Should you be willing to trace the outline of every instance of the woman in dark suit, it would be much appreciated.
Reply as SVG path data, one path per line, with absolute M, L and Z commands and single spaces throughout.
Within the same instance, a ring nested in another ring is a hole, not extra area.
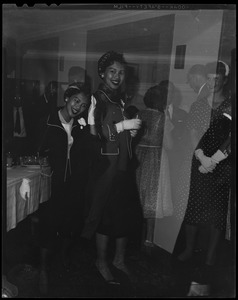
M 107 261 L 107 249 L 109 237 L 116 238 L 116 250 L 113 262 L 114 266 L 128 274 L 128 271 L 124 263 L 124 259 L 127 239 L 135 219 L 136 212 L 132 196 L 129 192 L 133 183 L 129 174 L 129 163 L 132 157 L 131 142 L 131 138 L 135 136 L 141 124 L 141 120 L 137 119 L 127 119 L 124 109 L 124 100 L 121 87 L 125 79 L 126 63 L 122 55 L 113 51 L 109 51 L 102 56 L 98 62 L 98 73 L 103 82 L 99 86 L 93 97 L 92 103 L 94 103 L 89 110 L 89 123 L 91 127 L 91 132 L 94 136 L 97 144 L 97 150 L 92 180 L 87 209 L 87 214 L 85 226 L 82 235 L 87 238 L 91 238 L 96 232 L 96 239 L 97 255 L 96 266 L 98 270 L 107 283 L 114 284 L 120 284 L 113 277 Z
M 73 235 L 81 229 L 83 222 L 84 200 L 84 188 L 87 183 L 90 160 L 90 140 L 89 127 L 86 123 L 85 119 L 86 117 L 85 113 L 90 103 L 90 95 L 87 88 L 72 83 L 66 90 L 64 94 L 65 107 L 64 108 L 52 110 L 47 122 L 47 127 L 40 150 L 40 155 L 48 155 L 50 164 L 52 170 L 51 187 L 51 197 L 48 204 L 46 215 L 40 219 L 41 264 L 40 283 L 40 288 L 43 293 L 47 293 L 47 260 L 54 247 L 57 236 L 61 238 L 63 242 L 62 255 L 63 264 L 66 266 L 68 258 L 67 254 Z

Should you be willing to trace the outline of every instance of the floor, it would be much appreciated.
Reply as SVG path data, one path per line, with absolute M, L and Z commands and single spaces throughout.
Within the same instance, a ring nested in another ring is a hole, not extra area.
M 71 252 L 71 264 L 68 270 L 64 269 L 60 259 L 60 255 L 56 253 L 51 259 L 51 267 L 49 273 L 49 290 L 47 295 L 42 295 L 39 290 L 38 281 L 39 278 L 38 267 L 39 248 L 31 231 L 31 221 L 29 217 L 18 224 L 18 227 L 8 232 L 4 240 L 5 254 L 3 264 L 3 272 L 7 277 L 8 281 L 17 286 L 18 290 L 18 294 L 17 298 L 175 298 L 186 297 L 189 289 L 191 277 L 191 265 L 178 266 L 174 264 L 171 254 L 156 246 L 146 250 L 145 248 L 138 250 L 135 241 L 130 240 L 126 256 L 126 263 L 132 274 L 130 281 L 125 274 L 118 270 L 112 267 L 112 272 L 121 282 L 121 286 L 109 286 L 103 281 L 94 265 L 95 259 L 95 249 L 94 240 L 90 241 L 83 240 L 79 238 L 75 240 Z M 225 298 L 235 298 L 235 272 L 234 255 L 230 244 L 227 240 L 222 243 L 219 254 L 219 258 L 214 275 L 210 297 Z M 111 243 L 109 257 L 112 258 L 113 250 L 113 243 Z M 196 253 L 197 260 L 201 259 L 202 253 Z

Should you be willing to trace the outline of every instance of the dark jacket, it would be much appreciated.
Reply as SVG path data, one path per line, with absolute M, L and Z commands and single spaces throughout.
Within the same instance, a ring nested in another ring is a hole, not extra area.
M 128 159 L 132 158 L 131 140 L 130 131 L 125 131 L 119 134 L 117 132 L 115 124 L 125 119 L 127 115 L 123 111 L 122 102 L 121 104 L 122 99 L 116 93 L 116 95 L 104 85 L 100 85 L 98 90 L 96 91 L 94 95 L 97 101 L 95 113 L 95 119 L 101 145 L 100 154 L 108 156 L 117 156 L 116 164 L 118 162 L 118 168 L 124 170 L 127 168 Z M 115 159 L 112 160 L 115 161 Z
M 91 238 L 94 233 L 97 229 L 103 214 L 105 206 L 110 200 L 110 190 L 111 192 L 113 182 L 119 171 L 128 171 L 129 162 L 132 156 L 130 131 L 126 130 L 118 134 L 116 130 L 115 124 L 125 119 L 126 117 L 123 110 L 120 94 L 110 90 L 104 85 L 100 85 L 98 90 L 94 94 L 97 101 L 95 112 L 95 121 L 98 132 L 97 147 L 94 148 L 98 150 L 90 178 L 90 182 L 85 213 L 86 217 L 85 227 L 83 231 L 82 236 L 86 238 Z
M 72 126 L 72 130 L 71 134 L 74 140 L 73 144 L 70 151 L 70 156 L 67 160 L 67 151 L 68 141 L 67 134 L 59 119 L 58 112 L 57 108 L 49 117 L 47 123 L 47 128 L 44 135 L 40 148 L 40 154 L 47 154 L 49 157 L 50 165 L 52 169 L 54 178 L 56 176 L 58 181 L 62 182 L 66 181 L 67 174 L 73 176 L 79 175 L 79 172 L 83 177 L 84 170 L 88 171 L 88 165 L 90 162 L 90 150 L 91 152 L 90 141 L 89 126 L 87 125 L 81 129 L 79 123 L 75 119 Z

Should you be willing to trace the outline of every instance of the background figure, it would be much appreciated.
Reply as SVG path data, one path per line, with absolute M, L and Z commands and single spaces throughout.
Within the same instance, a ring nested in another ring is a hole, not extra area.
M 186 238 L 185 250 L 177 257 L 181 261 L 186 261 L 192 257 L 198 231 L 201 226 L 206 226 L 206 232 L 209 232 L 209 238 L 206 250 L 205 264 L 199 267 L 203 270 L 202 277 L 211 275 L 211 266 L 215 265 L 220 238 L 225 232 L 227 221 L 227 214 L 231 183 L 231 156 L 226 155 L 220 150 L 229 139 L 231 132 L 231 100 L 224 91 L 227 80 L 228 73 L 227 68 L 228 66 L 219 61 L 219 62 L 210 63 L 206 65 L 208 81 L 207 86 L 211 90 L 212 100 L 212 109 L 210 126 L 199 142 L 193 157 L 192 164 L 190 190 L 187 207 L 184 219 Z M 204 280 L 204 278 L 197 278 L 197 280 Z M 212 278 L 205 278 L 209 281 Z
M 137 119 L 128 120 L 125 115 L 123 106 L 125 102 L 122 95 L 121 87 L 125 79 L 126 67 L 126 63 L 122 54 L 113 51 L 109 51 L 102 56 L 98 62 L 98 73 L 103 82 L 99 85 L 98 89 L 94 94 L 95 97 L 89 110 L 89 123 L 91 127 L 91 133 L 95 135 L 95 140 L 98 146 L 94 165 L 91 176 L 92 181 L 89 186 L 89 194 L 85 227 L 82 234 L 83 237 L 90 238 L 96 233 L 96 240 L 97 254 L 96 267 L 106 282 L 110 284 L 120 284 L 114 278 L 109 267 L 107 254 L 109 238 L 114 238 L 116 243 L 113 265 L 127 274 L 129 273 L 124 262 L 127 241 L 127 237 L 133 232 L 133 234 L 138 223 L 137 218 L 136 204 L 134 196 L 131 192 L 134 183 L 129 170 L 129 164 L 132 156 L 131 143 L 131 136 L 135 136 L 137 131 L 140 127 L 141 121 Z
M 34 146 L 33 142 L 30 128 L 34 126 L 31 123 L 32 114 L 30 106 L 25 103 L 22 97 L 22 91 L 19 84 L 17 85 L 14 97 L 11 99 L 10 108 L 6 117 L 7 121 L 7 130 L 6 149 L 5 147 L 6 152 L 11 152 L 12 155 L 15 162 L 17 162 L 20 156 L 29 155 L 34 154 Z
M 86 121 L 79 122 L 78 118 L 83 116 L 90 104 L 90 95 L 84 86 L 73 84 L 66 89 L 64 96 L 65 105 L 63 108 L 52 111 L 47 122 L 47 127 L 42 144 L 40 154 L 45 156 L 45 152 L 49 156 L 49 160 L 52 171 L 51 186 L 51 197 L 47 204 L 46 216 L 40 218 L 41 269 L 40 278 L 40 288 L 43 293 L 47 293 L 47 270 L 49 262 L 49 256 L 56 245 L 57 235 L 62 241 L 62 263 L 64 267 L 68 267 L 69 261 L 69 248 L 72 242 L 72 237 L 82 229 L 83 223 L 84 199 L 84 189 L 87 183 L 90 160 L 90 141 L 89 126 L 86 125 Z
M 165 113 L 167 119 L 169 119 L 173 126 L 171 130 L 172 144 L 170 148 L 167 148 L 167 150 L 169 161 L 171 182 L 172 192 L 176 184 L 178 177 L 178 172 L 181 166 L 181 158 L 184 148 L 183 140 L 185 133 L 185 127 L 188 116 L 187 112 L 179 107 L 181 100 L 181 96 L 179 92 L 176 88 L 174 84 L 168 80 L 164 80 L 159 83 L 159 86 L 163 86 L 167 91 L 167 103 Z M 174 199 L 176 197 L 176 193 L 172 198 Z
M 182 145 L 184 145 L 182 152 L 179 158 L 180 162 L 180 167 L 178 173 L 178 180 L 175 181 L 174 186 L 174 213 L 176 218 L 182 223 L 186 208 L 189 192 L 190 180 L 191 168 L 191 164 L 193 153 L 200 139 L 207 129 L 209 127 L 212 107 L 208 100 L 207 96 L 210 92 L 206 84 L 207 79 L 205 66 L 201 65 L 194 65 L 188 72 L 187 78 L 190 86 L 198 95 L 196 100 L 192 103 L 187 119 L 185 123 L 185 129 L 183 138 L 181 140 Z
M 160 218 L 171 215 L 173 210 L 172 206 L 171 191 L 168 164 L 168 158 L 166 153 L 163 149 L 171 146 L 171 130 L 173 126 L 169 120 L 166 120 L 164 112 L 166 105 L 167 90 L 163 87 L 158 86 L 154 86 L 147 91 L 144 97 L 145 109 L 138 112 L 138 116 L 142 121 L 142 129 L 137 138 L 137 143 L 135 151 L 138 162 L 138 167 L 136 171 L 136 177 L 144 218 L 146 222 L 145 237 L 143 237 L 143 242 L 145 246 L 153 246 L 153 241 L 155 218 Z M 163 156 L 163 164 L 161 165 L 161 159 Z M 163 183 L 163 187 L 159 185 Z
M 139 110 L 136 106 L 132 105 L 131 105 L 127 107 L 126 106 L 125 110 L 127 114 L 130 119 L 135 118 L 137 114 L 139 111 Z
M 197 100 L 201 98 L 201 99 L 205 97 L 209 94 L 209 90 L 206 84 L 207 81 L 206 72 L 205 66 L 201 64 L 195 64 L 197 65 L 193 65 L 189 70 L 187 76 L 187 82 L 197 95 Z
M 43 139 L 43 135 L 45 131 L 47 124 L 47 120 L 50 114 L 57 109 L 58 91 L 58 82 L 54 81 L 50 81 L 45 88 L 44 94 L 40 96 L 35 106 L 35 113 L 37 120 L 37 128 L 36 141 L 37 149 L 39 149 L 40 145 L 40 143 Z
M 68 74 L 68 83 L 69 85 L 73 83 L 77 83 L 88 87 L 89 91 L 91 90 L 91 80 L 87 73 L 85 69 L 79 66 L 73 66 L 69 69 Z

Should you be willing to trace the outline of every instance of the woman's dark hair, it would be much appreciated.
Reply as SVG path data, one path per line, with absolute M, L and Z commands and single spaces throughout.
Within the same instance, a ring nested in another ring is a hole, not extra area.
M 224 83 L 222 92 L 225 97 L 230 97 L 231 93 L 230 82 L 230 78 L 229 74 L 230 69 L 228 65 L 224 62 L 219 60 L 220 61 L 216 61 L 209 63 L 207 63 L 205 67 L 206 69 L 206 73 L 209 74 L 220 74 L 222 75 L 224 79 Z
M 53 88 L 55 88 L 57 91 L 58 87 L 58 82 L 56 81 L 50 81 L 47 85 L 45 89 L 46 94 L 47 93 Z
M 81 93 L 85 94 L 85 96 L 89 98 L 91 96 L 91 92 L 88 85 L 86 84 L 82 85 L 81 83 L 71 83 L 67 88 L 64 93 L 64 100 L 65 102 L 66 98 L 69 98 L 74 95 Z
M 205 64 L 206 74 L 222 74 L 224 76 L 228 76 L 229 72 L 229 68 L 227 64 L 221 61 L 215 61 L 213 62 Z
M 99 60 L 98 61 L 98 73 L 101 78 L 102 78 L 102 74 L 105 72 L 106 68 L 112 65 L 115 61 L 120 63 L 124 65 L 126 65 L 126 62 L 123 56 L 123 54 L 115 52 L 116 51 L 108 51 L 107 53 L 103 54 Z
M 167 80 L 162 80 L 159 84 L 159 86 L 164 87 L 166 90 L 167 105 L 171 104 L 172 100 L 173 102 L 174 100 L 175 99 L 171 98 L 168 99 L 169 92 L 170 88 L 172 90 L 172 94 L 176 93 L 175 92 L 175 88 L 174 84 L 170 81 L 166 79 Z
M 144 96 L 144 99 L 143 99 L 146 106 L 146 107 L 154 109 L 157 109 L 163 113 L 166 107 L 167 99 L 167 89 L 163 86 L 156 85 L 148 89 Z
M 130 118 L 132 118 L 136 116 L 136 115 L 139 111 L 139 110 L 136 106 L 132 105 L 128 106 L 125 110 L 125 111 L 129 117 Z

